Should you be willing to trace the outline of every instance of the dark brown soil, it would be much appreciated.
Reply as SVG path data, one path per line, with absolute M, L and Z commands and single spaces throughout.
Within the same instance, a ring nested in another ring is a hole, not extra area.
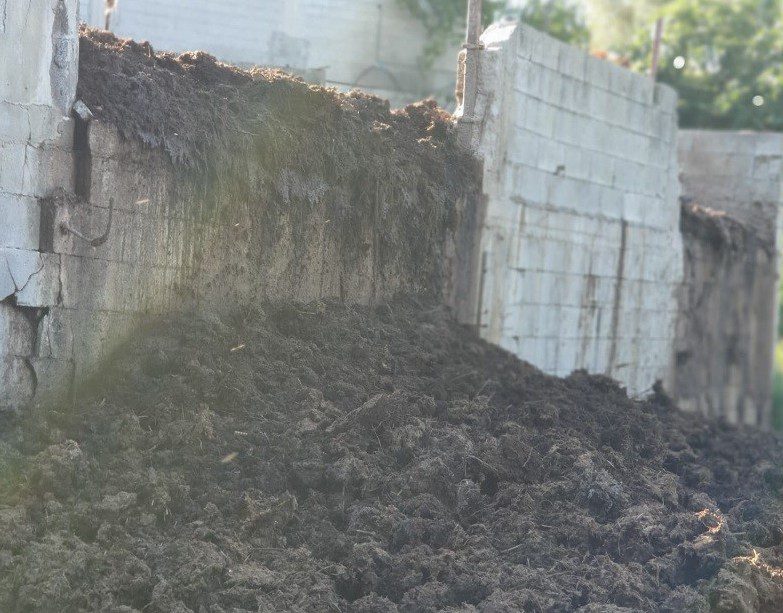
M 230 155 L 262 138 L 266 147 L 283 150 L 286 144 L 298 151 L 298 137 L 309 132 L 311 140 L 317 141 L 318 133 L 313 127 L 323 123 L 330 128 L 337 121 L 340 134 L 332 134 L 338 142 L 311 143 L 318 149 L 341 147 L 344 136 L 352 136 L 366 146 L 365 132 L 377 141 L 416 158 L 424 153 L 431 161 L 442 161 L 447 153 L 471 166 L 467 155 L 453 155 L 456 149 L 452 136 L 453 118 L 432 100 L 391 111 L 388 101 L 359 91 L 343 94 L 334 89 L 309 85 L 299 78 L 275 69 L 259 68 L 247 70 L 219 62 L 212 56 L 200 51 L 177 54 L 155 51 L 149 43 L 117 38 L 112 33 L 83 26 L 80 33 L 80 74 L 77 93 L 99 120 L 115 125 L 126 138 L 138 139 L 152 147 L 164 149 L 177 164 L 204 165 L 221 149 Z M 370 150 L 347 152 L 345 164 L 350 165 Z
M 660 395 L 651 402 L 633 402 L 610 380 L 578 373 L 564 380 L 553 378 L 476 339 L 440 308 L 401 302 L 371 310 L 319 304 L 300 306 L 273 304 L 226 318 L 204 316 L 163 321 L 132 342 L 77 401 L 6 424 L 0 455 L 0 611 L 338 611 L 355 613 L 434 611 L 780 611 L 783 607 L 783 512 L 778 496 L 783 483 L 783 446 L 777 437 L 680 414 Z

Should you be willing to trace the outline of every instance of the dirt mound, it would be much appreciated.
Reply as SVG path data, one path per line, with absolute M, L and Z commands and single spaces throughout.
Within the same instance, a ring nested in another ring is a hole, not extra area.
M 339 132 L 365 141 L 361 133 L 371 132 L 375 140 L 401 148 L 410 155 L 430 154 L 433 159 L 441 159 L 443 152 L 454 153 L 453 118 L 431 99 L 393 112 L 387 101 L 358 91 L 343 95 L 335 89 L 309 85 L 299 78 L 275 69 L 259 68 L 245 70 L 221 62 L 201 51 L 178 54 L 156 52 L 149 43 L 117 38 L 111 33 L 82 26 L 80 33 L 80 73 L 77 94 L 100 120 L 113 124 L 128 138 L 138 139 L 150 146 L 164 149 L 176 163 L 187 165 L 205 165 L 218 151 L 247 146 L 262 137 L 266 148 L 280 149 L 297 143 L 296 137 L 319 125 L 339 123 Z M 346 164 L 370 152 L 357 149 L 353 153 L 345 152 Z M 329 148 L 333 154 L 341 142 L 318 143 L 318 149 Z M 473 166 L 466 155 L 458 155 L 467 164 Z
M 680 414 L 661 395 L 651 402 L 633 402 L 610 380 L 578 373 L 564 380 L 553 378 L 472 337 L 440 308 L 402 302 L 372 310 L 319 304 L 298 307 L 275 304 L 227 318 L 212 316 L 166 320 L 132 343 L 77 401 L 3 427 L 0 501 L 0 611 L 341 611 L 345 612 L 442 611 L 779 611 L 783 605 L 783 514 L 778 496 L 783 480 L 781 441 L 773 436 Z

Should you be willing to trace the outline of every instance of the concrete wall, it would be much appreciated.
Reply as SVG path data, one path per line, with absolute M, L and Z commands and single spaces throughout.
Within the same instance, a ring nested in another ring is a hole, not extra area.
M 762 240 L 774 243 L 780 223 L 779 209 L 783 198 L 783 134 L 771 133 L 682 130 L 679 136 L 678 153 L 683 197 L 715 210 L 724 211 L 743 224 L 757 232 Z
M 665 86 L 654 86 L 647 78 L 591 57 L 523 25 L 491 26 L 482 37 L 477 113 L 472 145 L 485 160 L 484 185 L 487 207 L 482 247 L 484 261 L 479 323 L 483 336 L 552 374 L 566 375 L 578 368 L 609 375 L 624 383 L 633 394 L 648 390 L 657 379 L 668 379 L 673 349 L 677 288 L 682 279 L 682 245 L 680 237 L 676 148 L 676 95 Z
M 423 26 L 394 0 L 228 0 L 166 0 L 120 0 L 111 18 L 111 30 L 120 36 L 149 41 L 156 49 L 173 51 L 204 50 L 225 61 L 237 64 L 257 64 L 284 67 L 313 76 L 323 76 L 326 83 L 344 88 L 358 87 L 391 100 L 394 106 L 403 105 L 431 95 L 443 101 L 454 96 L 456 45 L 443 55 L 431 70 L 424 72 L 419 69 L 419 60 L 427 38 Z M 81 0 L 80 17 L 90 25 L 104 27 L 104 0 Z
M 771 384 L 777 317 L 780 247 L 778 238 L 783 200 L 783 134 L 683 131 L 678 139 L 683 197 L 698 212 L 682 217 L 685 240 L 685 282 L 680 299 L 680 316 L 678 322 L 676 376 L 672 391 L 680 406 L 734 422 L 769 425 L 771 406 Z M 722 213 L 701 210 L 697 207 L 708 208 Z
M 37 327 L 54 366 L 39 377 L 48 381 L 39 396 L 56 387 L 82 381 L 130 333 L 157 314 L 194 309 L 231 309 L 268 299 L 307 302 L 322 299 L 337 299 L 366 304 L 392 298 L 396 293 L 431 291 L 427 257 L 422 257 L 415 272 L 402 261 L 403 245 L 396 244 L 393 257 L 382 257 L 376 247 L 391 228 L 369 216 L 358 223 L 348 219 L 349 232 L 334 217 L 328 198 L 308 199 L 309 209 L 303 216 L 299 200 L 331 189 L 310 173 L 283 172 L 275 188 L 289 195 L 270 221 L 263 208 L 277 195 L 260 193 L 248 201 L 245 183 L 238 179 L 235 192 L 228 181 L 218 188 L 175 166 L 164 153 L 123 138 L 114 127 L 94 120 L 89 127 L 90 172 L 84 189 L 89 201 L 60 194 L 45 201 L 54 231 L 50 249 L 61 260 L 59 294 Z M 457 253 L 471 237 L 459 238 L 457 230 L 440 229 L 448 238 L 431 250 L 441 255 L 435 267 L 448 271 L 464 270 Z M 56 231 L 64 222 L 89 237 L 99 236 L 109 227 L 108 241 L 95 248 L 74 236 Z M 459 286 L 472 284 L 449 276 L 440 288 L 445 296 L 454 296 Z M 112 224 L 108 226 L 110 201 L 115 201 Z M 346 241 L 359 244 L 358 252 L 349 252 Z M 256 186 L 262 183 L 256 176 L 247 181 Z
M 391 245 L 382 258 L 378 247 L 396 222 L 374 217 L 393 208 L 389 194 L 376 193 L 375 212 L 344 232 L 332 222 L 334 208 L 311 194 L 323 194 L 329 179 L 299 167 L 284 169 L 271 185 L 258 177 L 252 161 L 237 165 L 248 176 L 218 178 L 219 185 L 208 185 L 191 172 L 176 167 L 163 152 L 147 148 L 99 120 L 75 126 L 71 116 L 78 62 L 75 0 L 30 0 L 5 6 L 0 54 L 20 60 L 0 64 L 0 345 L 0 407 L 15 407 L 86 375 L 128 333 L 156 313 L 193 306 L 222 306 L 275 297 L 305 301 L 328 297 L 371 303 L 403 290 L 426 290 L 437 276 L 443 293 L 489 339 L 549 372 L 563 376 L 578 368 L 613 376 L 637 394 L 664 378 L 684 407 L 751 423 L 766 423 L 776 307 L 783 136 L 685 132 L 678 143 L 684 196 L 729 213 L 715 240 L 714 221 L 685 224 L 681 235 L 674 93 L 642 77 L 593 58 L 523 26 L 494 26 L 483 35 L 477 109 L 471 145 L 483 159 L 484 210 L 479 216 L 469 194 L 429 230 L 438 243 L 424 260 Z M 65 224 L 92 238 L 110 228 L 106 242 L 94 247 L 59 229 Z M 471 275 L 475 240 L 480 241 L 482 275 Z M 338 200 L 356 189 L 352 183 L 332 186 Z M 277 201 L 274 220 L 259 214 Z M 308 202 L 304 217 L 292 202 Z M 248 186 L 268 185 L 269 194 Z M 108 203 L 116 203 L 111 225 Z
M 28 50 L 29 71 L 11 70 L 4 61 L 0 111 L 0 204 L 3 216 L 0 231 L 0 409 L 15 409 L 64 391 L 85 379 L 127 336 L 157 314 L 199 308 L 234 308 L 267 299 L 309 301 L 328 298 L 363 303 L 382 301 L 400 293 L 431 293 L 456 304 L 476 283 L 460 277 L 476 226 L 468 217 L 476 196 L 473 161 L 446 143 L 437 148 L 420 142 L 422 115 L 395 115 L 396 127 L 386 126 L 395 143 L 385 140 L 387 132 L 352 116 L 338 126 L 328 123 L 347 119 L 333 94 L 290 83 L 271 84 L 258 95 L 262 105 L 270 88 L 278 87 L 265 108 L 276 126 L 299 137 L 287 144 L 245 138 L 247 131 L 225 140 L 195 168 L 176 164 L 162 149 L 153 149 L 107 122 L 68 119 L 72 108 L 86 117 L 83 100 L 74 105 L 78 48 L 75 2 L 30 0 L 28 6 L 9 11 L 7 25 L 14 38 L 0 38 L 4 58 L 20 49 Z M 115 102 L 98 91 L 96 109 L 117 103 L 115 118 L 124 111 L 146 113 L 146 101 Z M 305 107 L 306 122 L 291 109 L 296 105 Z M 460 176 L 447 183 L 445 165 Z M 105 234 L 107 239 L 91 244 L 76 234 L 91 239 Z M 344 154 L 361 145 L 366 156 Z M 379 103 L 379 119 L 393 120 Z M 159 109 L 162 123 L 172 116 Z M 449 151 L 444 162 L 435 151 Z
M 30 397 L 36 385 L 36 368 L 45 368 L 48 356 L 37 333 L 39 321 L 46 317 L 59 289 L 59 256 L 41 251 L 39 233 L 41 213 L 38 198 L 50 192 L 53 187 L 69 187 L 71 180 L 72 121 L 68 118 L 76 86 L 78 54 L 78 40 L 76 36 L 76 0 L 26 0 L 1 3 L 0 60 L 0 396 Z

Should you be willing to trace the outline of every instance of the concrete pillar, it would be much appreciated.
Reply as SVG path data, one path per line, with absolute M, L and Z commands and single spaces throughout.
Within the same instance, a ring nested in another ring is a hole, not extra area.
M 31 398 L 35 390 L 35 376 L 32 365 L 35 355 L 35 329 L 43 313 L 56 299 L 58 258 L 40 251 L 40 198 L 57 188 L 68 188 L 71 180 L 72 121 L 69 116 L 75 97 L 78 69 L 77 0 L 0 0 L 0 109 L 0 270 L 0 360 L 0 408 L 15 407 Z M 19 335 L 31 342 L 19 344 Z

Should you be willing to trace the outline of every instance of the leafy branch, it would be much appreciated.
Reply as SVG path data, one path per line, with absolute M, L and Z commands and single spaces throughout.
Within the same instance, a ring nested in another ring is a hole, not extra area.
M 406 9 L 423 25 L 428 37 L 420 61 L 421 66 L 424 70 L 431 68 L 434 63 L 450 46 L 458 43 L 464 36 L 467 7 L 467 0 L 396 0 L 400 5 Z M 483 24 L 489 24 L 496 10 L 505 6 L 505 2 L 501 0 L 483 0 Z

